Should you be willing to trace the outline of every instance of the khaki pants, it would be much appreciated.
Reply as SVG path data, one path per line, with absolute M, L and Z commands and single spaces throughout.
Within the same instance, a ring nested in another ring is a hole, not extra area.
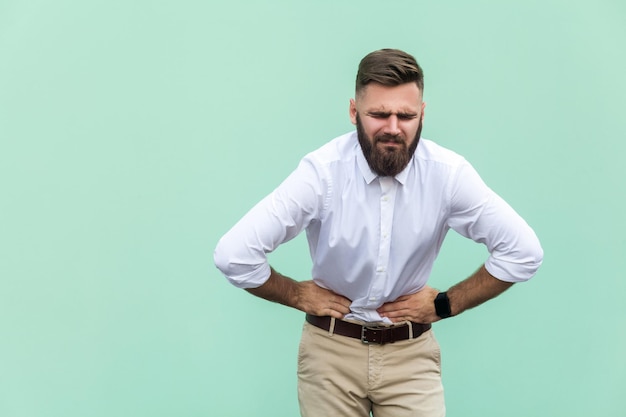
M 369 417 L 371 412 L 374 417 L 445 417 L 445 409 L 441 374 L 440 349 L 431 329 L 417 338 L 384 345 L 363 344 L 360 340 L 330 333 L 305 322 L 298 355 L 298 393 L 302 417 Z

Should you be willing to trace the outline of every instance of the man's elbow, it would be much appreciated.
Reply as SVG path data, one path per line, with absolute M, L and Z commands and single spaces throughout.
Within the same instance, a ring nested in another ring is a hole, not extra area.
M 533 277 L 537 272 L 543 261 L 544 252 L 537 240 L 531 244 L 519 245 L 516 248 L 505 251 L 493 251 L 485 264 L 485 266 L 489 273 L 500 280 L 514 283 L 527 281 Z
M 231 251 L 226 250 L 223 246 L 218 243 L 213 255 L 213 260 L 215 265 L 227 279 L 230 283 L 236 287 L 245 289 L 258 287 L 266 281 L 270 274 L 270 267 L 265 258 L 259 260 L 254 262 L 250 261 L 244 261 L 244 257 L 233 255 Z

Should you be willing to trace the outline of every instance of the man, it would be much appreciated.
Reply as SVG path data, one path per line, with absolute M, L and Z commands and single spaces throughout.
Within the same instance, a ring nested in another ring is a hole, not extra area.
M 431 323 L 459 314 L 502 293 L 514 283 L 531 279 L 544 257 L 536 235 L 523 219 L 485 184 L 468 162 L 458 155 L 420 137 L 424 117 L 423 72 L 412 56 L 400 50 L 385 49 L 369 53 L 361 62 L 357 73 L 355 99 L 350 100 L 349 114 L 356 131 L 338 137 L 305 157 L 295 171 L 272 193 L 245 215 L 219 242 L 214 255 L 216 265 L 233 284 L 257 296 L 301 310 L 306 313 L 298 361 L 298 391 L 302 416 L 363 416 L 388 417 L 445 415 L 438 345 L 432 333 Z M 475 273 L 443 293 L 427 285 L 433 263 L 449 228 L 486 246 L 491 255 Z M 268 265 L 266 254 L 298 234 L 305 229 L 313 262 L 312 279 L 299 282 L 282 275 Z

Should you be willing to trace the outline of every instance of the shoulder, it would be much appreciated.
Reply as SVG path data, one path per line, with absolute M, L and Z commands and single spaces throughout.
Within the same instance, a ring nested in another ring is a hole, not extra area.
M 353 131 L 342 135 L 333 139 L 322 146 L 306 155 L 303 159 L 308 161 L 316 165 L 328 166 L 347 161 L 353 159 L 359 149 L 358 141 L 355 130 Z
M 466 163 L 465 158 L 457 153 L 438 144 L 428 139 L 421 138 L 415 154 L 417 162 L 421 163 L 446 166 L 452 168 L 457 167 Z
M 445 184 L 449 185 L 462 177 L 467 170 L 472 170 L 471 166 L 463 156 L 432 141 L 427 139 L 421 138 L 413 159 L 413 163 L 415 168 L 414 172 L 423 180 L 428 179 L 443 186 Z

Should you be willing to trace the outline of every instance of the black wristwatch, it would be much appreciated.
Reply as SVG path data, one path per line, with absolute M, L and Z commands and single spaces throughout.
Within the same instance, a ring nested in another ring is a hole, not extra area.
M 451 316 L 451 309 L 449 299 L 446 292 L 440 292 L 435 298 L 434 302 L 436 313 L 439 317 L 443 319 L 447 318 Z

